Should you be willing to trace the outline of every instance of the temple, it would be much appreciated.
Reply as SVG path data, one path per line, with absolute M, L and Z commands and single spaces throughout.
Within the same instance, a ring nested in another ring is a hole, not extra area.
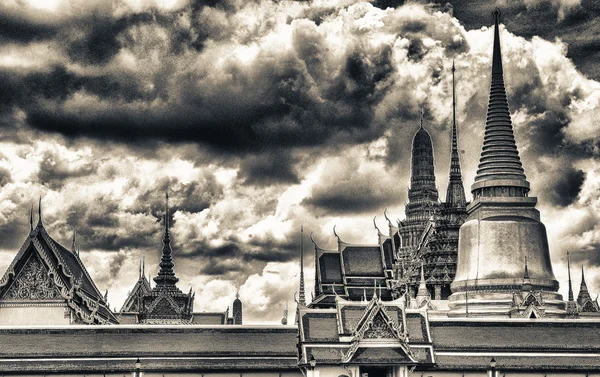
M 310 236 L 314 249 L 315 280 L 313 300 L 306 300 L 304 266 L 304 227 L 300 231 L 300 268 L 294 325 L 287 325 L 288 310 L 287 301 L 281 325 L 251 325 L 242 321 L 242 302 L 237 293 L 232 312 L 201 313 L 193 312 L 194 294 L 178 289 L 169 224 L 168 194 L 166 200 L 160 263 L 154 280 L 146 276 L 144 259 L 139 265 L 138 279 L 119 313 L 113 313 L 82 264 L 74 238 L 71 252 L 50 237 L 44 227 L 40 202 L 36 227 L 30 212 L 30 233 L 0 282 L 0 371 L 8 375 L 44 376 L 51 375 L 118 376 L 288 377 L 529 376 L 597 376 L 600 369 L 600 307 L 587 288 L 583 265 L 577 297 L 571 275 L 571 257 L 567 253 L 568 293 L 566 300 L 558 292 L 559 285 L 553 273 L 546 232 L 528 182 L 515 139 L 504 85 L 499 28 L 499 12 L 495 12 L 490 94 L 483 143 L 475 182 L 471 186 L 473 201 L 467 204 L 460 165 L 458 126 L 456 120 L 455 68 L 452 64 L 452 123 L 450 129 L 450 164 L 445 202 L 440 202 L 434 172 L 434 150 L 423 112 L 412 142 L 411 176 L 404 220 L 393 223 L 383 211 L 389 230 L 381 233 L 374 218 L 374 244 L 354 244 L 343 241 L 336 227 L 332 228 L 338 247 L 325 250 Z

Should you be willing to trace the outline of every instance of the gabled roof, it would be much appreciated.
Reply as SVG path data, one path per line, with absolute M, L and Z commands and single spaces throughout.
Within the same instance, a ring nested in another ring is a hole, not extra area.
M 4 296 L 21 271 L 32 257 L 40 259 L 47 270 L 48 276 L 52 276 L 52 281 L 60 293 L 60 298 L 65 300 L 68 305 L 76 314 L 77 318 L 84 323 L 93 324 L 100 324 L 119 323 L 108 307 L 102 295 L 97 288 L 78 255 L 70 251 L 50 237 L 40 220 L 37 226 L 31 229 L 30 236 L 26 239 L 0 281 L 0 297 Z
M 136 283 L 134 287 L 125 301 L 122 307 L 121 312 L 139 312 L 139 305 L 142 298 L 150 293 L 152 289 L 148 280 L 144 275 L 141 275 Z

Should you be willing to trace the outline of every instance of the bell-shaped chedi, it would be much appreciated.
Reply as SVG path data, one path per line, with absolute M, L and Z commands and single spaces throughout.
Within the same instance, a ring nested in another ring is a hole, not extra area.
M 520 292 L 524 283 L 523 270 L 527 259 L 529 279 L 532 291 L 541 292 L 545 305 L 545 316 L 565 316 L 565 304 L 558 292 L 558 284 L 552 269 L 545 226 L 540 222 L 539 212 L 536 208 L 537 198 L 528 196 L 530 188 L 517 149 L 504 85 L 499 34 L 499 12 L 496 10 L 491 85 L 482 151 L 475 181 L 471 188 L 474 201 L 467 207 L 468 217 L 460 230 L 457 273 L 451 287 L 453 293 L 450 298 L 450 316 L 509 316 L 514 292 Z

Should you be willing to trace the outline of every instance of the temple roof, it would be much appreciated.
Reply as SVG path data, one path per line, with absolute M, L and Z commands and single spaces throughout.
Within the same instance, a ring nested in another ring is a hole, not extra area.
M 68 250 L 49 235 L 42 224 L 41 213 L 36 227 L 31 226 L 30 233 L 0 281 L 0 297 L 3 297 L 26 264 L 32 256 L 40 259 L 45 267 L 54 277 L 53 282 L 60 293 L 60 297 L 64 299 L 80 320 L 86 323 L 118 323 L 117 319 L 107 306 L 104 298 L 97 288 L 78 255 L 74 252 Z

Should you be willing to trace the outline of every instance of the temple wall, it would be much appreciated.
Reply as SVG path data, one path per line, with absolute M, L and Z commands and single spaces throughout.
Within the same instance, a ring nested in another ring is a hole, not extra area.
M 0 307 L 0 324 L 3 326 L 8 326 L 27 325 L 31 326 L 42 325 L 70 325 L 70 316 L 65 316 L 66 305 L 57 305 L 55 306 L 20 306 Z

